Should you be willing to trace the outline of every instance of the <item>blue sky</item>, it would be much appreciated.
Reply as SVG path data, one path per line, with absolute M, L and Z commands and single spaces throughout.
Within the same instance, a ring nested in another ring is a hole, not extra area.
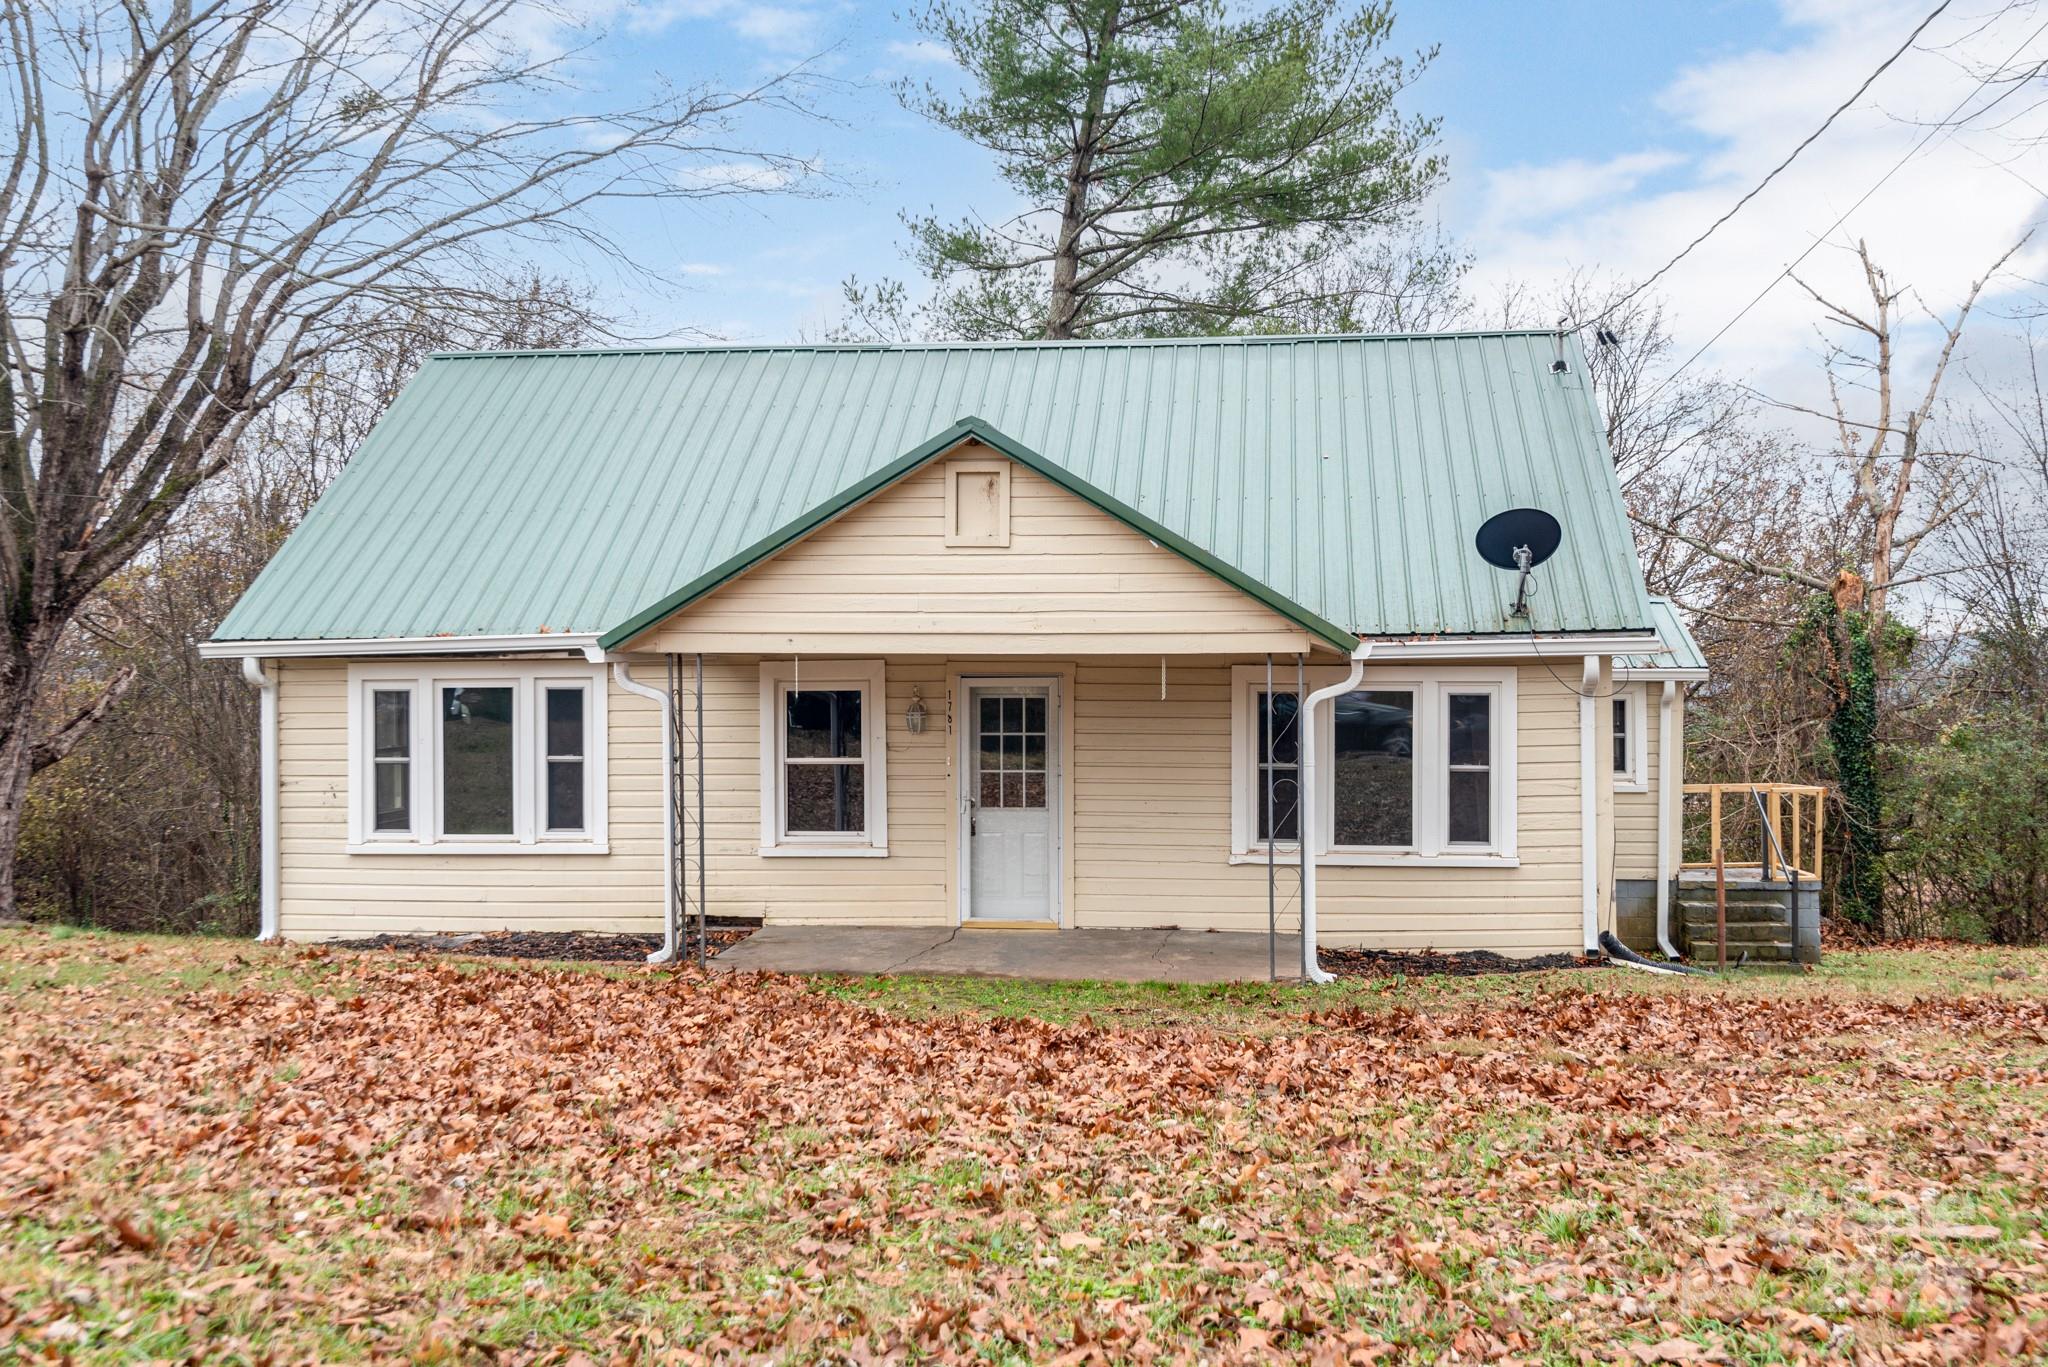
M 1452 172 L 1434 215 L 1475 256 L 1474 289 L 1482 298 L 1513 281 L 1541 285 L 1579 267 L 1638 277 L 1674 252 L 1844 98 L 1930 7 L 1930 0 L 1688 0 L 1680 2 L 1413 0 L 1399 9 L 1394 44 L 1403 51 L 1436 45 L 1440 56 L 1410 92 L 1409 110 L 1439 116 Z M 645 330 L 694 329 L 737 341 L 817 340 L 836 315 L 840 280 L 904 274 L 902 208 L 1002 210 L 1006 196 L 978 149 L 903 112 L 885 87 L 897 75 L 945 79 L 949 71 L 888 6 L 838 1 L 589 0 L 611 32 L 582 65 L 587 81 L 624 91 L 662 76 L 679 84 L 743 81 L 812 55 L 836 83 L 818 99 L 831 124 L 765 118 L 746 130 L 755 140 L 813 154 L 845 184 L 828 199 L 769 198 L 638 212 L 621 225 L 639 259 L 678 284 L 667 296 L 631 300 Z M 1976 67 L 2027 48 L 2036 12 L 1993 18 L 2000 0 L 1959 0 L 1925 39 L 1773 189 L 1664 282 L 1682 344 L 1702 342 L 1799 250 L 1807 246 L 1924 135 L 1919 121 L 1944 113 L 1975 85 Z M 2011 129 L 1938 138 L 1859 209 L 1801 270 L 1831 291 L 1856 285 L 1841 244 L 1859 233 L 1934 307 L 1943 307 L 2041 211 L 2042 150 L 2016 151 Z M 1707 362 L 1756 379 L 1812 367 L 1814 305 L 1788 283 L 1716 345 Z M 2025 261 L 2040 276 L 2039 247 Z

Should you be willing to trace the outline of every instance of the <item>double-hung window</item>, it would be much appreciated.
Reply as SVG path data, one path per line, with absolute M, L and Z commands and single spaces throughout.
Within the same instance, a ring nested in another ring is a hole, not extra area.
M 1646 690 L 1641 684 L 1624 684 L 1607 702 L 1611 724 L 1610 739 L 1611 761 L 1616 789 L 1626 791 L 1647 791 L 1647 765 L 1645 724 Z
M 773 855 L 886 855 L 886 735 L 884 671 L 881 661 L 778 662 L 761 665 L 761 853 Z
M 1514 769 L 1514 673 L 1513 669 L 1369 667 L 1363 687 L 1335 698 L 1315 719 L 1318 862 L 1368 864 L 1513 862 L 1516 856 Z M 1273 830 L 1278 832 L 1278 849 L 1293 853 L 1300 827 L 1265 819 L 1268 773 L 1278 794 L 1298 795 L 1301 771 L 1297 749 L 1278 746 L 1268 756 L 1265 730 L 1268 711 L 1292 721 L 1298 698 L 1292 689 L 1266 696 L 1264 667 L 1244 666 L 1234 669 L 1233 858 L 1263 859 Z M 1311 691 L 1332 682 L 1332 670 L 1311 670 Z
M 1493 730 L 1496 694 L 1489 690 L 1464 690 L 1446 686 L 1442 693 L 1444 748 L 1444 842 L 1445 848 L 1489 850 L 1493 847 L 1495 800 Z
M 451 662 L 437 666 L 364 665 L 350 668 L 350 848 L 363 853 L 602 852 L 606 847 L 603 675 L 592 667 L 568 663 Z

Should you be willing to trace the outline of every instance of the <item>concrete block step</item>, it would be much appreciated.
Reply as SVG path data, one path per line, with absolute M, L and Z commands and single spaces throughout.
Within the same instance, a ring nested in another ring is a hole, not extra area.
M 1729 906 L 1772 906 L 1782 908 L 1789 904 L 1790 898 L 1786 892 L 1736 893 L 1731 891 L 1725 900 Z M 1679 906 L 1711 908 L 1717 903 L 1710 889 L 1704 896 L 1694 893 L 1677 898 Z
M 1784 913 L 1784 908 L 1771 906 L 1730 906 L 1729 911 L 1729 924 L 1744 924 L 1748 926 L 1790 926 L 1792 919 Z M 1691 926 L 1710 926 L 1718 917 L 1710 906 L 1688 906 L 1684 915 L 1678 918 Z
M 1729 916 L 1729 935 L 1735 935 L 1739 929 L 1746 933 L 1766 933 L 1792 938 L 1792 926 L 1785 920 L 1767 920 L 1753 916 Z M 1696 935 L 1712 935 L 1714 931 L 1714 918 L 1710 916 L 1690 916 L 1679 923 Z
M 1753 954 L 1782 947 L 1788 951 L 1795 945 L 1792 936 L 1782 928 L 1775 934 L 1738 935 L 1731 931 L 1727 938 L 1731 954 L 1747 948 Z M 1717 941 L 1711 927 L 1690 931 L 1680 938 L 1697 952 L 1703 948 L 1710 953 Z
M 1795 947 L 1788 941 L 1766 941 L 1744 942 L 1731 938 L 1728 943 L 1728 953 L 1731 960 L 1746 953 L 1753 959 L 1789 958 L 1793 956 Z M 1713 957 L 1717 951 L 1716 943 L 1711 937 L 1685 938 L 1682 947 L 1696 957 Z

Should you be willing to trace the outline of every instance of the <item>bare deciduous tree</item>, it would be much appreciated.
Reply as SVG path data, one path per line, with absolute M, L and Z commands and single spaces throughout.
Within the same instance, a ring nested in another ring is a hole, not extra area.
M 0 70 L 8 113 L 0 166 L 0 597 L 0 915 L 10 914 L 23 796 L 31 774 L 64 756 L 119 690 L 88 699 L 54 731 L 37 725 L 37 704 L 62 638 L 91 594 L 151 543 L 228 460 L 250 423 L 332 353 L 411 309 L 487 320 L 504 296 L 498 256 L 512 243 L 542 241 L 622 259 L 596 212 L 609 203 L 788 191 L 814 183 L 809 162 L 742 144 L 738 120 L 753 107 L 802 108 L 800 75 L 736 91 L 666 91 L 636 107 L 587 112 L 562 60 L 531 57 L 516 33 L 566 16 L 528 0 L 0 0 Z
M 1496 312 L 1503 327 L 1556 327 L 1562 331 L 1583 331 L 1590 377 L 1619 481 L 1628 496 L 1638 482 L 1689 464 L 1713 465 L 1722 449 L 1748 437 L 1755 405 L 1732 385 L 1714 376 L 1670 377 L 1672 341 L 1663 298 L 1584 270 L 1569 273 L 1554 289 L 1539 293 L 1520 285 L 1509 288 L 1499 299 Z
M 1833 512 L 1839 567 L 1853 571 L 1861 582 L 1873 634 L 1882 633 L 1896 589 L 1945 574 L 1945 569 L 1916 570 L 1913 560 L 1923 547 L 1971 504 L 1978 490 L 1971 453 L 1931 445 L 1944 383 L 1970 317 L 1982 293 L 2027 239 L 2021 238 L 1972 284 L 1950 318 L 1935 320 L 1941 339 L 1917 397 L 1904 392 L 1899 355 L 1907 290 L 1895 284 L 1860 240 L 1855 249 L 1869 296 L 1868 307 L 1835 302 L 1802 280 L 1798 282 L 1824 311 L 1827 321 L 1850 335 L 1828 347 L 1825 361 L 1831 407 L 1827 412 L 1773 399 L 1775 407 L 1826 421 L 1834 429 L 1832 456 L 1841 473 L 1839 507 Z M 1836 587 L 1832 577 L 1795 564 L 1758 560 L 1701 535 L 1674 526 L 1655 528 L 1737 568 L 1825 592 Z
M 1847 335 L 1829 344 L 1824 360 L 1830 404 L 1824 410 L 1773 400 L 1779 408 L 1827 422 L 1833 441 L 1810 454 L 1828 472 L 1813 482 L 1834 496 L 1804 564 L 1753 556 L 1700 529 L 1665 524 L 1658 531 L 1738 570 L 1823 594 L 1792 639 L 1810 650 L 1812 672 L 1827 695 L 1829 752 L 1844 819 L 1847 858 L 1840 865 L 1839 903 L 1853 918 L 1880 925 L 1886 876 L 1879 738 L 1888 674 L 1904 655 L 1891 628 L 1895 594 L 1907 586 L 1946 576 L 1955 570 L 1920 554 L 1978 500 L 1984 487 L 1974 451 L 1946 449 L 1935 437 L 1946 380 L 1977 300 L 2022 244 L 2023 237 L 1972 284 L 1950 317 L 1931 316 L 1940 338 L 1923 380 L 1912 386 L 1902 375 L 1901 338 L 1908 324 L 1907 291 L 1888 276 L 1860 240 L 1854 248 L 1869 303 L 1841 303 L 1800 280 L 1832 328 Z M 1832 566 L 1811 563 L 1815 549 L 1829 556 Z

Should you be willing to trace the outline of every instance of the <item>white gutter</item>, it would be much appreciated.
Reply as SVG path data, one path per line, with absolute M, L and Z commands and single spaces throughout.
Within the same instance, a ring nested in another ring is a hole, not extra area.
M 1384 663 L 1419 660 L 1495 659 L 1570 656 L 1591 653 L 1601 655 L 1670 655 L 1673 648 L 1653 632 L 1557 633 L 1542 635 L 1504 633 L 1474 636 L 1405 638 L 1382 638 L 1374 640 L 1374 657 Z
M 674 796 L 670 789 L 675 780 L 674 731 L 672 715 L 672 700 L 668 693 L 631 679 L 629 665 L 623 661 L 613 661 L 614 679 L 623 690 L 656 703 L 659 709 L 661 732 L 663 863 L 663 946 L 645 957 L 647 963 L 656 964 L 673 962 L 678 954 L 678 924 L 676 894 Z
M 1580 786 L 1582 913 L 1584 951 L 1589 954 L 1598 953 L 1599 910 L 1597 893 L 1599 852 L 1597 835 L 1599 763 L 1601 750 L 1597 725 L 1596 695 L 1599 691 L 1599 656 L 1588 655 L 1584 657 L 1579 697 L 1580 729 Z
M 281 866 L 280 851 L 278 746 L 279 718 L 277 683 L 266 671 L 260 657 L 243 656 L 242 667 L 244 678 L 259 691 L 259 793 L 260 851 L 259 874 L 259 942 L 274 939 L 280 935 L 279 907 Z
M 1348 676 L 1342 681 L 1312 693 L 1301 702 L 1299 743 L 1301 792 L 1299 837 L 1302 915 L 1302 976 L 1308 982 L 1329 983 L 1335 978 L 1320 968 L 1317 958 L 1317 857 L 1321 819 L 1317 803 L 1315 717 L 1320 706 L 1358 687 L 1366 660 L 1374 653 L 1374 642 L 1362 641 L 1351 655 Z
M 1675 826 L 1679 811 L 1677 797 L 1683 777 L 1682 741 L 1676 738 L 1678 683 L 1668 679 L 1662 683 L 1659 704 L 1659 742 L 1658 755 L 1656 932 L 1659 949 L 1674 961 L 1680 957 L 1670 937 L 1670 912 L 1673 845 L 1677 834 Z
M 198 643 L 197 652 L 203 658 L 247 657 L 251 651 L 259 651 L 264 658 L 290 658 L 361 655 L 399 656 L 548 651 L 582 652 L 587 655 L 600 639 L 596 633 L 537 633 L 513 635 L 447 635 L 422 637 L 320 638 L 251 641 L 215 640 Z

